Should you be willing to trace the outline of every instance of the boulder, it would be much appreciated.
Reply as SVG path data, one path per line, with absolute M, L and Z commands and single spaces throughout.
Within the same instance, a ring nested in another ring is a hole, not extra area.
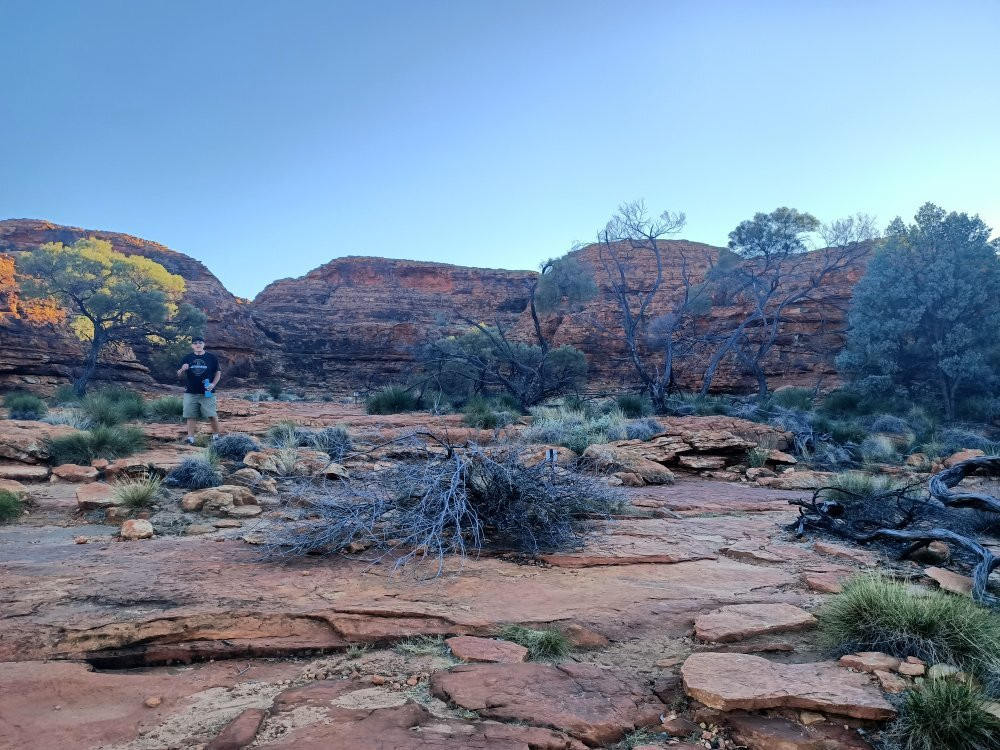
M 959 451 L 944 459 L 944 466 L 948 468 L 967 460 L 985 455 L 983 451 L 978 449 L 966 449 L 968 450 Z
M 885 671 L 889 672 L 897 670 L 901 663 L 900 659 L 881 652 L 861 652 L 842 656 L 839 660 L 839 665 L 864 672 Z
M 455 657 L 466 662 L 507 663 L 521 663 L 526 661 L 528 656 L 528 649 L 518 644 L 507 641 L 470 636 L 459 636 L 450 638 L 445 641 Z
M 592 746 L 601 746 L 619 741 L 625 734 L 640 727 L 657 725 L 665 707 L 649 690 L 642 680 L 626 673 L 579 664 L 554 665 L 528 662 L 521 664 L 482 664 L 459 666 L 433 675 L 429 683 L 432 694 L 482 716 L 506 722 L 515 721 L 559 729 Z
M 893 718 L 896 712 L 866 675 L 844 669 L 831 662 L 780 664 L 754 655 L 730 653 L 696 653 L 687 658 L 681 670 L 685 691 L 692 697 L 710 707 L 724 711 L 781 708 L 805 709 L 863 719 L 882 720 Z
M 187 493 L 181 498 L 181 507 L 184 511 L 191 512 L 201 511 L 209 514 L 220 515 L 228 508 L 252 505 L 256 505 L 256 498 L 247 487 L 240 485 L 223 485 L 213 488 L 208 488 Z
M 817 489 L 828 484 L 832 473 L 807 470 L 805 471 L 787 471 L 775 477 L 762 477 L 757 479 L 757 484 L 774 489 L 793 490 Z
M 52 472 L 57 478 L 70 482 L 92 482 L 97 480 L 99 472 L 96 468 L 89 466 L 82 466 L 74 464 L 64 464 L 54 468 Z
M 871 746 L 854 732 L 842 725 L 826 723 L 804 726 L 783 717 L 750 715 L 741 712 L 725 717 L 732 739 L 747 750 L 870 750 Z
M 962 595 L 967 595 L 971 594 L 973 583 L 972 578 L 938 567 L 929 567 L 924 570 L 924 574 L 936 581 L 941 588 L 952 593 Z
M 767 604 L 746 604 L 730 605 L 699 616 L 695 620 L 695 633 L 699 639 L 712 642 L 733 642 L 764 634 L 800 630 L 816 626 L 817 620 L 812 614 L 793 605 L 782 603 L 771 603 Z
M 725 458 L 721 456 L 684 454 L 678 457 L 678 464 L 685 468 L 696 470 L 715 469 L 722 469 L 726 464 Z
M 0 491 L 6 491 L 22 497 L 27 494 L 27 487 L 18 481 L 10 479 L 4 479 L 0 478 Z
M 590 462 L 597 471 L 606 472 L 628 472 L 639 476 L 647 484 L 673 484 L 675 480 L 673 473 L 667 468 L 661 464 L 639 455 L 625 447 L 613 444 L 590 445 L 583 454 L 583 459 Z
M 251 451 L 244 456 L 243 462 L 246 466 L 256 470 L 263 474 L 265 473 L 278 474 L 278 467 L 275 461 L 273 454 L 265 451 Z
M 75 433 L 78 431 L 65 425 L 51 425 L 43 422 L 23 420 L 0 420 L 0 458 L 22 463 L 39 464 L 48 460 L 50 456 L 47 445 L 50 439 Z
M 791 455 L 782 451 L 776 450 L 770 450 L 767 460 L 772 463 L 793 465 L 798 463 L 797 459 Z
M 124 522 L 120 530 L 120 535 L 122 539 L 129 540 L 139 540 L 152 538 L 154 531 L 152 525 L 148 520 L 140 519 L 131 519 Z

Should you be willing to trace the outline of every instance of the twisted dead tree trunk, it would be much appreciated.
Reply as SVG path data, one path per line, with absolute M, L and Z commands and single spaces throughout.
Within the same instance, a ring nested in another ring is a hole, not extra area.
M 970 509 L 1000 514 L 1000 499 L 989 494 L 952 490 L 967 477 L 976 472 L 990 476 L 1000 476 L 1000 456 L 971 458 L 933 475 L 928 482 L 929 496 L 913 495 L 913 486 L 895 488 L 866 498 L 836 487 L 817 488 L 810 500 L 788 500 L 791 505 L 799 506 L 799 517 L 793 527 L 800 537 L 807 528 L 821 529 L 861 544 L 866 544 L 880 539 L 910 542 L 900 555 L 900 560 L 933 541 L 948 542 L 964 549 L 977 560 L 972 572 L 972 596 L 975 601 L 990 607 L 1000 608 L 1000 598 L 987 590 L 990 575 L 1000 566 L 1000 560 L 985 546 L 969 536 L 945 527 L 948 517 L 940 518 L 941 513 L 953 509 Z M 929 527 L 916 529 L 908 528 L 922 521 Z M 942 520 L 946 523 L 927 524 L 932 520 Z M 837 493 L 838 498 L 829 499 L 830 493 Z

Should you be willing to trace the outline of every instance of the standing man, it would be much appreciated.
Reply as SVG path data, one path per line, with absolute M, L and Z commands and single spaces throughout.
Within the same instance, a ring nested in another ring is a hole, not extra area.
M 217 357 L 205 351 L 205 340 L 197 335 L 191 342 L 192 353 L 185 356 L 177 373 L 178 378 L 185 377 L 185 390 L 182 415 L 187 421 L 187 436 L 186 441 L 190 444 L 194 444 L 198 418 L 206 418 L 210 419 L 213 440 L 219 435 L 219 427 L 214 390 L 221 377 L 221 372 Z

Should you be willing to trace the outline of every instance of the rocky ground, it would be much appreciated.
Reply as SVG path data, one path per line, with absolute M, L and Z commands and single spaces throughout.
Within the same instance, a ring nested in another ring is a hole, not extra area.
M 895 714 L 886 692 L 898 687 L 900 664 L 874 671 L 832 661 L 814 645 L 815 611 L 845 578 L 877 562 L 872 554 L 826 542 L 795 539 L 786 528 L 795 516 L 787 501 L 805 492 L 684 474 L 680 463 L 676 483 L 627 488 L 633 514 L 596 526 L 584 550 L 529 559 L 486 555 L 454 565 L 439 579 L 419 583 L 372 563 L 365 553 L 281 562 L 265 559 L 257 542 L 265 526 L 282 518 L 280 486 L 266 476 L 204 498 L 173 490 L 147 518 L 154 537 L 125 541 L 122 526 L 130 514 L 109 500 L 108 482 L 135 467 L 169 469 L 192 450 L 177 443 L 178 425 L 146 425 L 155 448 L 147 454 L 93 470 L 64 468 L 52 475 L 41 460 L 40 433 L 8 422 L 0 435 L 0 482 L 21 483 L 32 503 L 26 517 L 0 531 L 0 747 L 147 750 L 166 748 L 454 748 L 549 750 L 592 747 L 729 747 L 843 750 L 866 747 L 865 733 Z M 314 426 L 345 423 L 359 441 L 384 441 L 422 426 L 448 432 L 453 440 L 490 437 L 460 426 L 457 417 L 365 416 L 353 404 L 255 404 L 225 401 L 226 429 L 259 434 L 280 418 Z M 525 661 L 524 651 L 493 639 L 503 625 L 513 624 L 560 629 L 575 647 L 559 661 Z M 723 448 L 703 469 L 740 476 Z M 373 467 L 393 459 L 385 450 L 364 459 Z M 916 563 L 899 563 L 914 577 L 923 572 Z M 681 449 L 678 454 L 709 456 L 707 449 Z

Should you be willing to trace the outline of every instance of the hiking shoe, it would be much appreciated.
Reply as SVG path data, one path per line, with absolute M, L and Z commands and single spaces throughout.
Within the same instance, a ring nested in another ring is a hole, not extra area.
M 195 438 L 190 436 L 185 438 L 185 442 L 190 445 L 194 445 L 195 443 Z

